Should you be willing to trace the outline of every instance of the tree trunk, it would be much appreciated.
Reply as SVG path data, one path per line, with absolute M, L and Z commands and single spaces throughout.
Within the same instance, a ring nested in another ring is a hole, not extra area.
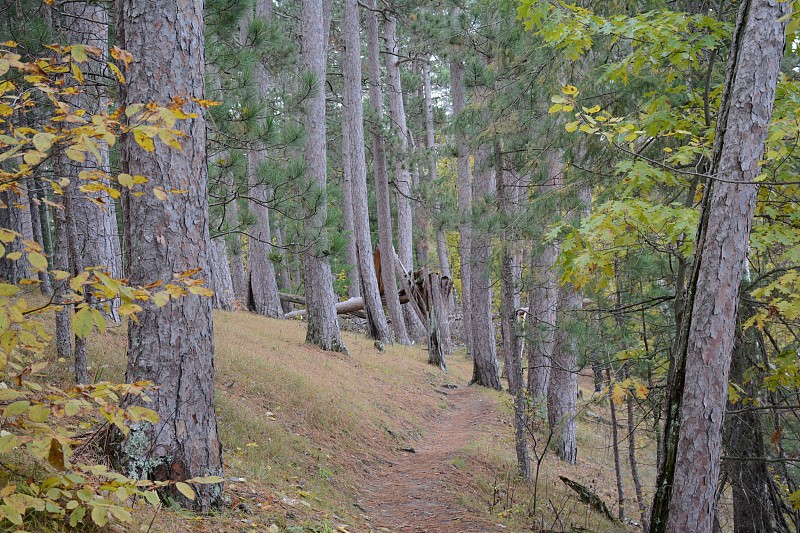
M 245 273 L 241 234 L 237 233 L 241 226 L 238 214 L 238 196 L 234 181 L 233 175 L 229 173 L 226 177 L 228 188 L 228 192 L 232 198 L 225 207 L 225 211 L 226 225 L 233 233 L 226 238 L 226 244 L 227 254 L 230 264 L 230 271 L 235 300 L 239 301 L 243 305 L 247 303 L 249 291 L 248 281 Z
M 625 514 L 625 496 L 621 465 L 619 445 L 619 437 L 617 413 L 617 407 L 613 398 L 613 394 L 609 394 L 608 397 L 611 420 L 612 436 L 612 448 L 617 489 L 618 511 L 618 518 L 620 521 L 624 520 Z M 614 386 L 611 376 L 610 368 L 606 368 L 606 376 L 609 386 Z
M 544 242 L 532 254 L 531 270 L 532 282 L 527 320 L 528 334 L 528 390 L 535 404 L 543 403 L 548 396 L 548 388 L 550 380 L 556 328 L 557 312 L 557 292 L 555 276 L 555 264 L 558 253 L 557 244 Z M 562 186 L 564 165 L 562 152 L 558 150 L 549 152 L 546 157 L 547 178 L 540 188 L 539 197 L 540 201 L 550 196 Z
M 553 441 L 557 454 L 561 460 L 569 464 L 575 464 L 577 459 L 576 422 L 578 382 L 578 372 L 575 342 L 570 337 L 570 324 L 574 319 L 573 315 L 581 306 L 581 297 L 569 284 L 557 288 L 557 314 L 550 379 L 547 389 L 548 418 L 550 427 L 553 432 Z
M 229 311 L 233 309 L 235 298 L 224 238 L 220 238 L 211 239 L 210 267 L 211 271 L 211 288 L 214 292 L 213 299 L 213 308 Z
M 350 269 L 348 273 L 348 295 L 352 298 L 361 297 L 357 252 L 356 248 L 355 219 L 352 200 L 353 196 L 351 152 L 348 143 L 352 135 L 349 129 L 349 122 L 343 119 L 342 124 L 342 162 L 343 166 L 342 177 L 342 192 L 344 201 L 342 206 L 344 230 L 347 234 L 348 239 L 345 251 L 346 262 Z
M 70 272 L 66 216 L 63 207 L 53 209 L 55 226 L 54 231 L 55 241 L 53 259 L 53 269 Z M 73 353 L 72 346 L 71 312 L 72 305 L 66 305 L 57 310 L 55 319 L 56 329 L 56 350 L 58 357 L 68 360 L 72 358 Z M 58 303 L 65 301 L 68 287 L 68 279 L 54 281 L 54 301 Z M 61 168 L 58 159 L 65 156 L 58 156 L 54 167 Z
M 114 278 L 122 278 L 121 251 L 117 223 L 116 206 L 110 195 L 104 191 L 88 193 L 76 190 L 84 181 L 78 178 L 80 173 L 97 171 L 107 174 L 110 170 L 108 146 L 103 142 L 97 141 L 100 160 L 88 154 L 85 162 L 78 163 L 65 159 L 69 167 L 69 178 L 76 186 L 70 200 L 72 214 L 71 218 L 75 226 L 77 241 L 76 245 L 84 266 L 102 266 L 105 271 Z M 87 83 L 82 92 L 69 99 L 70 104 L 85 111 L 89 115 L 107 112 L 105 87 L 101 80 L 105 61 L 108 56 L 108 16 L 105 6 L 79 2 L 68 2 L 63 5 L 67 43 L 79 42 L 99 48 L 102 52 L 98 62 L 91 61 L 85 73 Z M 116 311 L 119 304 L 118 300 L 112 300 L 103 307 L 109 317 L 117 323 L 120 318 Z M 99 182 L 106 186 L 110 185 L 107 179 L 100 177 Z
M 306 229 L 311 231 L 312 241 L 306 245 L 303 255 L 304 281 L 308 315 L 306 343 L 316 345 L 325 350 L 347 352 L 340 330 L 335 308 L 336 300 L 333 290 L 332 272 L 328 258 L 329 246 L 326 224 L 327 220 L 326 167 L 327 163 L 325 118 L 326 114 L 325 103 L 326 57 L 327 44 L 324 39 L 323 3 L 332 0 L 302 0 L 302 48 L 301 61 L 303 70 L 313 75 L 313 86 L 304 103 L 303 125 L 306 132 L 306 142 L 304 154 L 307 176 L 311 182 L 313 196 L 319 200 L 314 203 L 315 210 L 306 220 Z
M 275 268 L 270 256 L 272 252 L 270 220 L 269 210 L 267 206 L 270 192 L 259 175 L 259 168 L 264 157 L 264 147 L 260 141 L 254 141 L 247 154 L 248 166 L 249 209 L 256 218 L 256 223 L 250 230 L 251 238 L 248 242 L 248 259 L 247 263 L 248 295 L 247 303 L 250 310 L 268 317 L 279 318 L 283 317 L 283 310 L 279 299 Z M 256 89 L 260 94 L 266 94 L 270 85 L 269 75 L 264 64 L 258 60 L 255 66 L 255 77 Z M 267 20 L 271 18 L 272 8 L 272 0 L 257 0 L 255 7 L 255 16 Z M 243 44 L 245 40 L 243 35 L 240 40 Z
M 72 276 L 76 276 L 82 272 L 85 267 L 80 247 L 82 240 L 78 235 L 75 210 L 77 191 L 77 178 L 73 180 L 64 190 L 63 202 L 64 206 L 64 229 L 66 233 L 69 271 Z M 85 384 L 89 383 L 87 352 L 87 338 L 75 335 L 74 350 L 74 375 L 77 384 Z M 89 293 L 85 291 L 86 303 L 91 304 Z
M 473 383 L 500 390 L 502 388 L 499 375 L 499 367 L 496 352 L 495 329 L 493 322 L 492 293 L 490 274 L 491 258 L 491 240 L 489 236 L 475 234 L 471 242 L 470 258 L 471 288 L 470 326 L 472 330 L 473 348 Z M 488 166 L 488 149 L 481 148 L 476 151 L 474 164 L 476 169 L 475 190 L 475 201 L 485 204 L 495 189 L 495 179 L 492 171 Z
M 157 424 L 135 423 L 121 447 L 121 461 L 131 477 L 183 480 L 197 476 L 222 475 L 223 466 L 214 403 L 214 339 L 211 298 L 188 294 L 159 307 L 151 302 L 143 303 L 137 322 L 129 321 L 127 382 L 151 381 L 160 387 L 147 392 L 152 401 L 145 406 L 156 411 L 161 419 Z M 144 195 L 124 194 L 126 243 L 130 283 L 142 286 L 197 267 L 209 273 L 209 217 L 208 213 L 205 111 L 194 103 L 186 106 L 198 116 L 176 125 L 184 134 L 181 151 L 157 143 L 153 152 L 144 152 L 129 135 L 121 140 L 121 163 L 123 172 L 148 176 L 150 185 L 187 191 L 160 201 L 148 189 Z M 122 104 L 153 101 L 165 106 L 175 97 L 203 99 L 204 91 L 203 0 L 189 0 L 180 3 L 134 0 L 119 0 L 117 37 L 120 46 L 137 58 L 126 71 L 128 83 L 123 87 Z M 196 498 L 191 502 L 174 492 L 173 499 L 205 512 L 221 503 L 222 485 L 206 484 L 195 486 Z
M 461 302 L 463 313 L 463 325 L 468 355 L 473 355 L 473 329 L 470 311 L 472 307 L 471 286 L 471 249 L 472 245 L 470 220 L 472 201 L 472 188 L 469 158 L 463 133 L 456 133 L 455 145 L 457 152 L 457 187 L 460 241 L 461 268 L 460 270 L 462 286 Z M 463 64 L 457 58 L 450 61 L 452 112 L 452 120 L 457 121 L 460 113 L 465 109 L 464 70 Z M 454 15 L 458 12 L 456 8 Z
M 707 181 L 695 249 L 695 259 L 687 293 L 686 315 L 677 357 L 686 361 L 679 406 L 671 406 L 672 423 L 679 428 L 667 426 L 665 465 L 659 475 L 651 523 L 651 532 L 711 531 L 714 521 L 721 442 L 721 428 L 727 397 L 728 381 L 741 279 L 745 263 L 758 185 L 753 183 L 759 172 L 759 164 L 774 102 L 777 79 L 784 50 L 786 17 L 792 7 L 788 3 L 775 0 L 747 0 L 741 3 L 733 38 L 718 122 L 710 174 L 727 181 Z M 669 436 L 677 432 L 677 442 Z
M 367 314 L 369 337 L 382 342 L 391 342 L 391 334 L 381 302 L 376 272 L 374 265 L 370 231 L 364 143 L 361 60 L 361 49 L 359 33 L 360 23 L 358 4 L 356 0 L 345 0 L 345 10 L 342 26 L 344 46 L 342 61 L 345 103 L 344 108 L 344 119 L 348 124 L 350 159 L 352 172 L 353 206 L 356 247 L 361 285 L 361 292 L 365 300 L 365 310 Z
M 379 32 L 377 14 L 375 10 L 375 0 L 367 0 L 368 10 L 366 14 L 369 88 L 369 98 L 372 122 L 371 131 L 373 150 L 373 165 L 376 201 L 378 216 L 378 230 L 381 261 L 380 270 L 388 312 L 395 336 L 395 341 L 401 344 L 412 344 L 407 331 L 401 305 L 397 297 L 394 255 L 389 187 L 386 165 L 385 140 L 382 131 L 383 105 L 381 92 Z
M 634 399 L 632 395 L 628 395 L 626 401 L 627 409 L 628 447 L 628 454 L 632 480 L 633 480 L 640 516 L 643 531 L 647 531 L 649 527 L 648 513 L 647 504 L 644 498 L 638 468 L 638 463 L 636 455 L 636 445 L 635 432 L 637 426 L 634 419 Z M 626 378 L 630 376 L 630 372 L 626 367 Z
M 32 222 L 33 237 L 35 242 L 41 245 L 45 253 L 49 255 L 44 238 L 43 223 L 39 206 L 42 203 L 39 201 L 34 178 L 29 177 L 26 181 L 28 192 L 29 205 Z M 52 295 L 52 286 L 49 274 L 45 271 L 39 271 L 38 276 L 40 285 L 40 289 L 43 295 L 48 296 Z M 46 228 L 48 233 L 50 228 Z M 52 261 L 47 262 L 52 263 Z

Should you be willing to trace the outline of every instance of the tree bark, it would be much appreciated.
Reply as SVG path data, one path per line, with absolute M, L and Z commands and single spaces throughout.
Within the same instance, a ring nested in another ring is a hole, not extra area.
M 128 475 L 139 478 L 183 480 L 197 476 L 222 475 L 223 466 L 214 403 L 214 339 L 211 298 L 188 294 L 159 308 L 152 302 L 143 303 L 137 322 L 129 321 L 127 382 L 151 381 L 160 387 L 147 393 L 152 401 L 145 406 L 156 411 L 161 419 L 156 425 L 145 422 L 134 424 L 121 446 L 120 459 Z M 176 125 L 184 134 L 181 151 L 157 143 L 153 152 L 144 152 L 129 135 L 121 140 L 121 163 L 124 172 L 148 176 L 150 186 L 186 190 L 185 194 L 168 196 L 164 201 L 157 200 L 150 190 L 140 196 L 124 194 L 125 231 L 130 283 L 141 286 L 199 267 L 207 274 L 209 270 L 209 219 L 208 210 L 205 112 L 196 103 L 185 106 L 198 116 Z M 203 99 L 204 91 L 203 0 L 189 0 L 179 3 L 133 0 L 120 0 L 117 4 L 117 42 L 137 59 L 127 70 L 127 83 L 122 89 L 122 104 L 153 101 L 166 106 L 174 97 Z M 195 486 L 196 497 L 192 502 L 172 493 L 175 500 L 205 512 L 221 503 L 222 485 L 205 484 Z
M 355 229 L 355 218 L 352 201 L 353 195 L 353 184 L 351 154 L 349 143 L 352 134 L 349 130 L 349 124 L 348 120 L 342 120 L 342 162 L 343 166 L 342 177 L 342 192 L 344 201 L 342 208 L 344 229 L 348 236 L 345 252 L 346 262 L 350 269 L 348 273 L 348 295 L 352 298 L 361 297 Z
M 351 156 L 354 222 L 361 291 L 365 301 L 365 310 L 367 314 L 369 337 L 382 342 L 391 342 L 391 332 L 381 302 L 373 256 L 370 231 L 364 143 L 361 60 L 361 49 L 359 33 L 360 23 L 358 4 L 356 0 L 345 0 L 345 10 L 343 22 L 344 50 L 342 59 L 344 78 L 344 119 L 348 124 L 349 140 L 348 144 Z
M 30 177 L 26 180 L 28 192 L 29 205 L 32 222 L 33 237 L 35 242 L 41 245 L 46 255 L 49 255 L 44 238 L 43 223 L 39 207 L 41 203 L 38 198 L 38 194 L 35 188 L 36 187 L 34 178 Z M 40 289 L 43 295 L 48 296 L 52 295 L 52 285 L 48 272 L 38 272 L 39 284 Z M 49 228 L 46 229 L 49 234 Z M 49 263 L 53 263 L 50 259 Z
M 569 285 L 557 287 L 557 325 L 554 338 L 551 373 L 547 393 L 548 415 L 549 425 L 553 432 L 553 441 L 557 454 L 561 460 L 569 464 L 575 464 L 577 459 L 576 422 L 578 379 L 578 372 L 574 341 L 570 337 L 570 324 L 574 319 L 573 314 L 580 308 L 581 300 L 580 295 Z
M 532 260 L 531 267 L 532 283 L 527 321 L 529 335 L 528 340 L 528 390 L 535 404 L 543 403 L 548 396 L 548 389 L 551 373 L 557 318 L 557 292 L 555 276 L 555 262 L 558 255 L 557 242 L 544 242 L 531 254 Z M 562 186 L 564 165 L 562 151 L 556 150 L 548 153 L 546 157 L 546 179 L 540 188 L 539 199 L 545 200 Z
M 410 173 L 409 150 L 409 138 L 400 73 L 399 58 L 399 47 L 397 41 L 397 19 L 392 15 L 388 15 L 384 27 L 384 34 L 386 41 L 386 59 L 387 87 L 391 121 L 395 130 L 396 137 L 399 142 L 398 150 L 395 154 L 395 175 L 398 255 L 407 271 L 414 272 L 413 255 L 413 244 L 412 178 Z M 411 308 L 407 305 L 403 310 L 407 333 L 413 338 L 422 339 L 425 335 L 425 328 Z M 417 229 L 424 233 L 424 226 Z
M 369 99 L 372 117 L 371 133 L 373 149 L 373 166 L 378 222 L 378 229 L 381 264 L 380 270 L 388 312 L 396 342 L 408 345 L 412 342 L 407 331 L 402 308 L 396 294 L 396 281 L 391 210 L 387 170 L 385 140 L 382 132 L 383 110 L 383 99 L 381 89 L 380 55 L 378 20 L 375 8 L 375 0 L 367 0 L 368 10 L 366 14 L 369 90 Z
M 327 44 L 324 39 L 323 3 L 332 0 L 302 0 L 302 49 L 301 58 L 302 68 L 313 76 L 313 86 L 304 104 L 303 124 L 307 139 L 304 154 L 306 174 L 312 183 L 314 197 L 319 199 L 315 203 L 315 210 L 306 221 L 306 228 L 311 230 L 312 242 L 307 244 L 303 254 L 304 281 L 308 315 L 306 342 L 330 351 L 347 352 L 340 330 L 335 308 L 336 298 L 334 294 L 331 267 L 328 259 L 329 247 L 326 224 L 327 220 L 326 168 L 327 162 L 326 145 L 325 100 L 326 60 Z
M 269 210 L 267 204 L 270 194 L 267 186 L 259 176 L 259 168 L 263 160 L 265 148 L 260 141 L 254 141 L 247 154 L 248 164 L 249 209 L 256 218 L 256 223 L 250 230 L 251 238 L 248 242 L 248 259 L 247 263 L 248 295 L 247 303 L 250 310 L 272 318 L 282 318 L 283 310 L 279 299 L 275 268 L 270 256 L 272 252 L 270 220 Z M 259 60 L 255 66 L 255 74 L 256 90 L 261 94 L 266 94 L 270 84 L 269 74 L 264 64 Z M 257 0 L 255 7 L 255 16 L 267 20 L 272 16 L 272 0 Z M 240 41 L 244 43 L 243 36 Z
M 463 133 L 458 132 L 454 143 L 457 151 L 457 184 L 460 242 L 461 267 L 460 271 L 462 292 L 461 299 L 463 314 L 463 324 L 468 356 L 473 355 L 473 330 L 470 311 L 472 306 L 471 287 L 471 225 L 470 221 L 472 201 L 472 181 L 469 158 Z M 458 121 L 459 114 L 465 109 L 464 70 L 463 64 L 457 58 L 450 61 L 452 112 L 452 118 L 454 122 Z M 454 16 L 459 10 L 455 9 Z
M 498 390 L 502 388 L 499 375 L 499 367 L 496 353 L 495 328 L 493 323 L 491 279 L 490 278 L 491 240 L 489 236 L 476 234 L 472 240 L 470 253 L 471 265 L 471 305 L 469 309 L 473 343 L 473 376 L 471 382 Z M 484 206 L 489 200 L 489 196 L 495 191 L 495 181 L 492 169 L 488 168 L 488 150 L 483 147 L 476 151 L 474 163 L 476 175 L 475 184 L 475 200 Z
M 651 532 L 711 531 L 714 523 L 721 443 L 721 436 L 741 279 L 745 263 L 758 186 L 753 182 L 759 174 L 759 165 L 775 98 L 776 85 L 785 43 L 785 27 L 791 5 L 775 0 L 745 0 L 740 5 L 717 125 L 711 174 L 727 181 L 707 181 L 695 249 L 695 259 L 688 287 L 686 312 L 677 357 L 686 361 L 679 406 L 671 407 L 672 424 L 678 424 L 677 442 L 669 437 L 676 427 L 667 427 L 665 464 L 659 475 L 651 523 Z
M 68 165 L 68 177 L 75 185 L 70 200 L 71 219 L 75 226 L 77 240 L 76 245 L 84 266 L 100 267 L 114 278 L 122 278 L 121 250 L 117 224 L 116 205 L 107 191 L 87 193 L 77 190 L 85 182 L 78 177 L 81 172 L 97 172 L 105 174 L 110 171 L 108 147 L 105 142 L 97 141 L 100 160 L 89 154 L 84 162 L 78 163 L 64 158 Z M 108 15 L 105 7 L 84 2 L 66 2 L 63 6 L 67 41 L 71 43 L 78 42 L 100 48 L 101 54 L 96 63 L 92 58 L 85 73 L 87 80 L 82 92 L 69 99 L 70 104 L 86 111 L 87 116 L 107 112 L 105 88 L 101 78 L 108 55 Z M 116 322 L 120 319 L 116 311 L 119 303 L 116 299 L 107 303 L 103 309 L 110 318 Z M 108 179 L 98 176 L 98 181 L 106 186 L 110 185 Z
M 211 288 L 214 292 L 213 299 L 213 308 L 229 311 L 234 309 L 234 303 L 235 299 L 233 286 L 224 239 L 220 237 L 211 240 L 210 266 L 211 272 Z

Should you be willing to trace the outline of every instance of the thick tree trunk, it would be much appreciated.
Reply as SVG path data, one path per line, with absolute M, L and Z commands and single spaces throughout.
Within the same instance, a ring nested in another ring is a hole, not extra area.
M 378 230 L 381 261 L 381 277 L 388 311 L 395 337 L 395 341 L 401 344 L 412 344 L 407 331 L 402 308 L 397 297 L 392 230 L 392 222 L 386 161 L 385 140 L 382 132 L 383 102 L 381 87 L 380 54 L 378 21 L 375 9 L 375 0 L 367 0 L 368 10 L 366 14 L 369 90 L 369 98 L 372 122 L 371 131 L 373 150 L 373 166 L 378 222 Z
M 499 367 L 496 353 L 495 328 L 493 323 L 492 296 L 492 287 L 490 275 L 491 261 L 491 240 L 489 236 L 474 234 L 471 243 L 470 257 L 471 261 L 471 306 L 468 310 L 471 316 L 469 321 L 472 332 L 474 364 L 472 382 L 498 390 L 502 388 L 499 375 Z M 480 148 L 475 155 L 476 178 L 475 183 L 475 200 L 484 204 L 488 202 L 489 196 L 495 192 L 495 182 L 493 170 L 488 167 L 488 149 Z
M 650 529 L 655 532 L 711 531 L 714 523 L 720 458 L 722 421 L 726 404 L 728 381 L 741 279 L 745 263 L 758 186 L 753 182 L 759 174 L 759 164 L 774 102 L 777 79 L 784 50 L 786 17 L 791 8 L 790 4 L 776 0 L 746 0 L 741 3 L 734 33 L 716 134 L 711 175 L 722 177 L 725 181 L 709 181 L 706 186 L 695 250 L 695 262 L 689 283 L 686 315 L 677 357 L 686 361 L 679 406 L 671 406 L 672 426 L 667 427 L 665 464 L 659 475 Z M 677 443 L 670 436 L 677 432 Z
M 463 313 L 463 325 L 468 355 L 473 355 L 473 328 L 470 321 L 472 304 L 471 289 L 471 249 L 472 245 L 471 232 L 472 181 L 470 170 L 469 156 L 462 133 L 457 133 L 455 143 L 457 151 L 457 187 L 459 222 L 461 266 L 460 270 L 462 286 L 461 302 Z M 450 61 L 451 87 L 451 94 L 453 115 L 452 120 L 457 121 L 460 113 L 465 109 L 464 70 L 463 64 L 457 58 Z
M 16 284 L 25 279 L 29 279 L 34 275 L 26 259 L 14 260 L 7 259 L 8 254 L 16 252 L 24 253 L 25 246 L 22 242 L 25 238 L 26 219 L 30 219 L 29 203 L 26 195 L 23 197 L 12 190 L 8 190 L 0 193 L 0 201 L 9 207 L 5 209 L 0 209 L 0 227 L 14 231 L 22 235 L 11 242 L 5 244 L 6 254 L 0 261 L 0 277 L 9 283 Z M 32 234 L 32 225 L 30 228 Z
M 345 0 L 344 18 L 342 25 L 344 48 L 342 63 L 344 82 L 344 119 L 348 124 L 350 158 L 352 172 L 353 206 L 356 247 L 361 285 L 361 292 L 364 298 L 367 315 L 369 336 L 381 342 L 391 342 L 391 332 L 382 306 L 373 258 L 369 220 L 368 198 L 364 146 L 361 58 L 359 6 L 356 0 Z
M 131 477 L 182 480 L 197 476 L 222 475 L 223 466 L 214 403 L 214 339 L 211 298 L 187 294 L 159 308 L 153 302 L 143 303 L 137 322 L 129 321 L 128 363 L 126 375 L 128 382 L 147 380 L 159 386 L 148 393 L 152 401 L 145 405 L 159 414 L 158 424 L 136 423 L 122 444 L 120 458 Z M 121 160 L 123 171 L 148 177 L 150 186 L 184 190 L 186 194 L 170 195 L 163 201 L 157 200 L 150 189 L 142 196 L 124 195 L 125 231 L 130 283 L 143 286 L 158 280 L 171 280 L 175 274 L 199 267 L 208 276 L 210 239 L 208 213 L 205 112 L 197 104 L 190 104 L 186 107 L 199 116 L 176 125 L 185 135 L 180 152 L 157 142 L 154 152 L 144 152 L 129 135 L 121 141 Z M 123 87 L 122 104 L 153 101 L 166 106 L 174 97 L 203 99 L 204 91 L 203 0 L 189 0 L 180 3 L 134 0 L 121 0 L 117 3 L 118 43 L 136 58 L 126 73 L 128 83 Z M 222 486 L 213 484 L 195 485 L 196 498 L 191 502 L 174 493 L 172 498 L 205 512 L 221 502 Z
M 361 295 L 355 232 L 355 218 L 352 200 L 353 196 L 351 152 L 349 145 L 350 134 L 348 121 L 342 120 L 342 162 L 343 166 L 342 177 L 342 192 L 344 201 L 342 206 L 344 230 L 347 234 L 348 239 L 345 251 L 346 262 L 350 269 L 348 273 L 348 294 L 351 298 L 360 297 Z
M 324 39 L 323 3 L 332 0 L 302 0 L 302 46 L 301 63 L 304 70 L 313 75 L 314 85 L 304 103 L 303 124 L 307 137 L 304 155 L 307 175 L 314 189 L 312 194 L 319 200 L 315 203 L 315 210 L 306 221 L 306 229 L 311 231 L 312 242 L 308 243 L 303 255 L 304 281 L 308 315 L 308 322 L 306 342 L 331 351 L 347 352 L 340 330 L 335 308 L 336 298 L 333 289 L 332 273 L 328 257 L 329 240 L 326 227 L 327 217 L 326 171 L 327 159 L 326 148 L 325 97 L 326 61 L 327 44 Z

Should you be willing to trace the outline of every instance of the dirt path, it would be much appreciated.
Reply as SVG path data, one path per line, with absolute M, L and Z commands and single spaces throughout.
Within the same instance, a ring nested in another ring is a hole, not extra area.
M 458 488 L 471 480 L 470 473 L 455 468 L 452 463 L 460 448 L 476 439 L 481 432 L 489 431 L 489 426 L 497 423 L 498 414 L 489 401 L 472 388 L 462 386 L 455 390 L 449 390 L 447 398 L 451 407 L 434 426 L 429 427 L 422 440 L 414 444 L 415 453 L 399 452 L 390 463 L 377 472 L 371 485 L 365 489 L 360 504 L 370 518 L 371 525 L 378 531 L 426 533 L 477 533 L 502 531 L 501 527 L 459 505 L 456 494 Z

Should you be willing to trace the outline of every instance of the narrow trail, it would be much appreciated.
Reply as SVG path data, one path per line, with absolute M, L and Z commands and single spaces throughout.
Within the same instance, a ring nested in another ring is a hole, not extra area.
M 501 527 L 470 511 L 458 503 L 457 490 L 471 479 L 469 472 L 457 469 L 452 463 L 461 448 L 473 441 L 483 432 L 496 433 L 498 414 L 488 399 L 482 398 L 480 393 L 468 386 L 448 391 L 447 398 L 452 407 L 436 422 L 430 426 L 421 440 L 413 445 L 416 453 L 401 452 L 375 474 L 373 483 L 365 489 L 360 504 L 370 518 L 371 526 L 377 531 L 416 533 L 478 533 L 502 531 Z

